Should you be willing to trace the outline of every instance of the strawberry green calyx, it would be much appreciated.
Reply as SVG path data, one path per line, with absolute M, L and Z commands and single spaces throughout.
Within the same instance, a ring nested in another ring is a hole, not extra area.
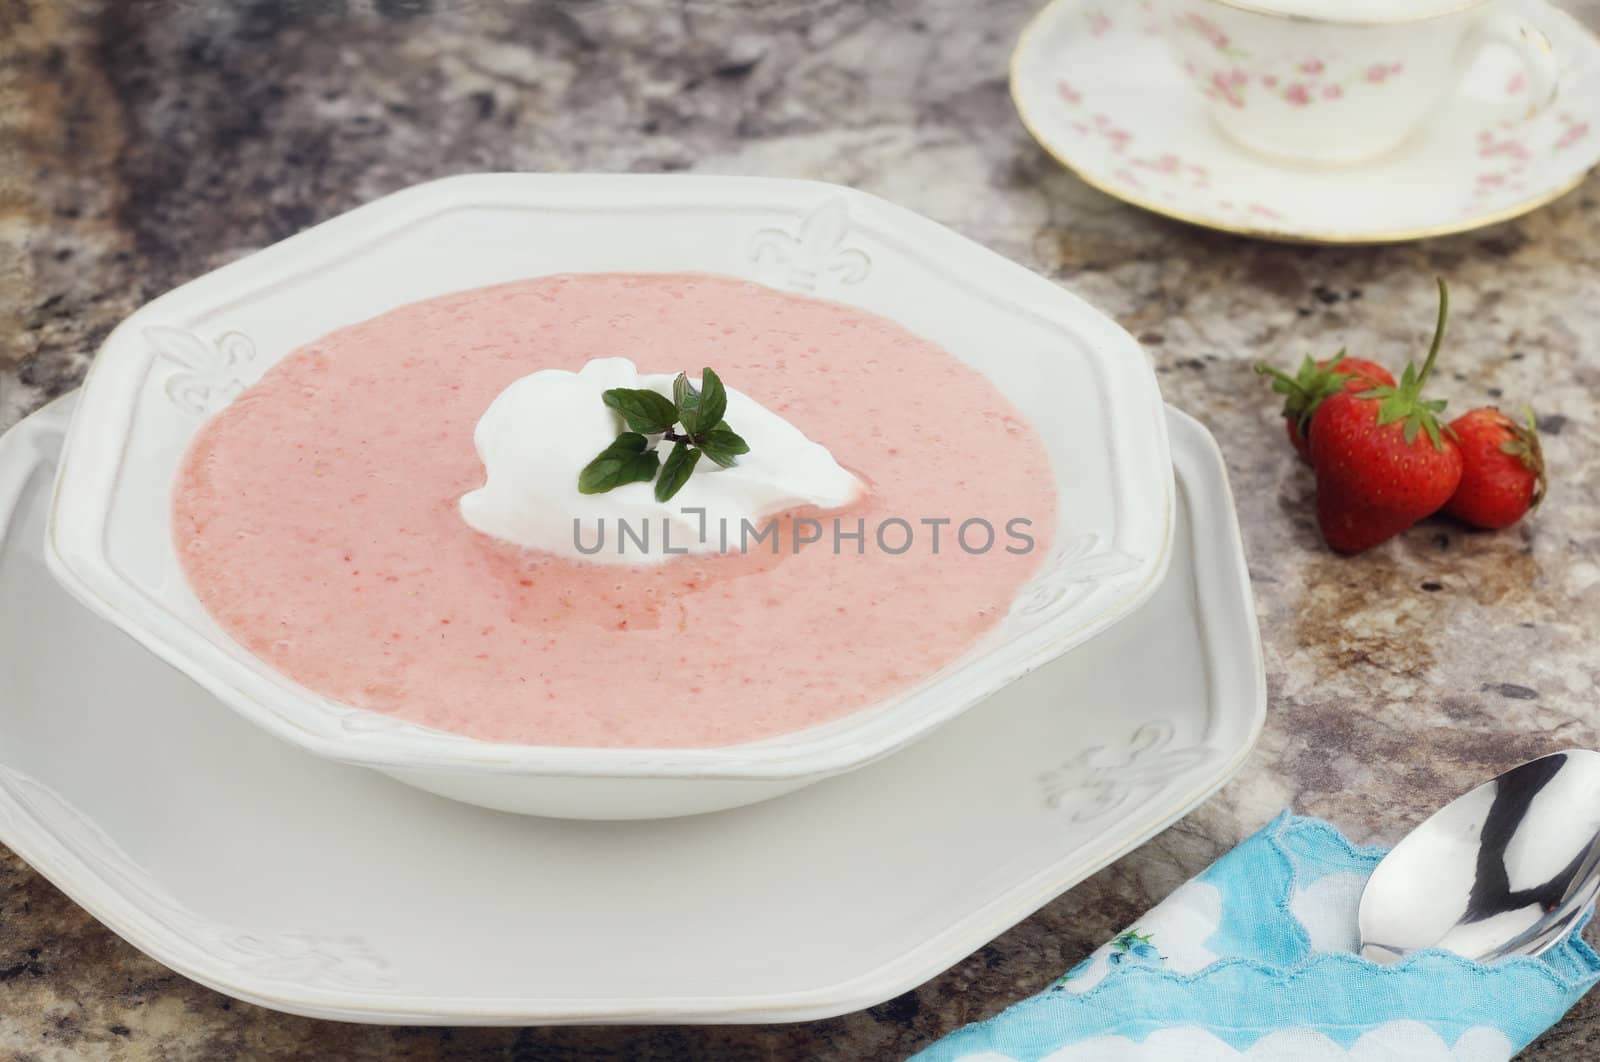
M 1513 437 L 1502 442 L 1500 446 L 1501 452 L 1518 459 L 1535 477 L 1535 486 L 1529 509 L 1535 509 L 1543 502 L 1547 489 L 1545 465 L 1535 415 L 1531 407 L 1524 407 L 1525 425 L 1512 424 Z
M 1403 421 L 1403 435 L 1407 445 L 1413 443 L 1419 433 L 1425 431 L 1436 450 L 1444 450 L 1442 430 L 1437 417 L 1447 405 L 1446 400 L 1424 400 L 1422 390 L 1428 380 L 1441 348 L 1448 314 L 1448 288 L 1441 277 L 1438 282 L 1440 299 L 1435 331 L 1429 352 L 1420 370 L 1414 362 L 1408 363 L 1397 385 L 1377 387 L 1362 393 L 1357 397 L 1380 400 L 1376 424 L 1380 426 Z
M 1258 363 L 1253 367 L 1256 374 L 1271 378 L 1272 391 L 1285 397 L 1282 413 L 1285 418 L 1294 418 L 1302 434 L 1307 431 L 1313 415 L 1324 400 L 1344 389 L 1348 377 L 1337 369 L 1346 358 L 1346 351 L 1341 349 L 1335 357 L 1320 365 L 1308 354 L 1293 376 L 1265 363 Z

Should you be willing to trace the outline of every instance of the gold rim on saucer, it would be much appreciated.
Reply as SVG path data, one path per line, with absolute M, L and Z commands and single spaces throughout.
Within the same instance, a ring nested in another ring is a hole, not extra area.
M 1423 228 L 1340 233 L 1294 232 L 1234 224 L 1180 211 L 1133 194 L 1089 175 L 1068 159 L 1040 132 L 1041 127 L 1030 115 L 1019 86 L 1019 69 L 1022 57 L 1058 9 L 1086 0 L 1051 0 L 1028 21 L 1014 46 L 1009 62 L 1009 90 L 1013 105 L 1026 131 L 1045 153 L 1085 184 L 1117 200 L 1167 218 L 1203 228 L 1280 243 L 1323 245 L 1352 245 L 1406 242 L 1470 231 L 1518 218 L 1551 203 L 1577 188 L 1600 166 L 1598 161 L 1567 182 L 1511 206 L 1491 212 Z M 1585 25 L 1574 22 L 1596 48 L 1600 50 L 1600 38 Z M 1230 6 L 1253 11 L 1258 10 L 1238 0 L 1215 0 Z
M 1445 9 L 1426 13 L 1384 18 L 1377 17 L 1350 18 L 1339 16 L 1327 16 L 1279 11 L 1245 0 L 1213 0 L 1221 5 L 1249 13 L 1273 18 L 1348 26 L 1386 26 L 1428 21 L 1460 13 L 1488 2 L 1488 0 L 1465 0 Z

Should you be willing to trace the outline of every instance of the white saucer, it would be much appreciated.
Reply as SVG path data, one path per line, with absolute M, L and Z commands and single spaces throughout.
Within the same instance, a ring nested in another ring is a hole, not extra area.
M 1563 67 L 1558 98 L 1531 121 L 1512 126 L 1487 116 L 1483 104 L 1509 101 L 1520 68 L 1511 53 L 1488 49 L 1466 75 L 1440 115 L 1403 147 L 1380 160 L 1346 168 L 1299 168 L 1271 162 L 1232 143 L 1211 123 L 1200 97 L 1159 36 L 1150 0 L 1117 5 L 1105 0 L 1053 0 L 1024 30 L 1011 60 L 1011 94 L 1023 122 L 1043 148 L 1087 183 L 1126 202 L 1193 224 L 1270 239 L 1332 243 L 1390 242 L 1468 230 L 1524 214 L 1573 189 L 1600 159 L 1600 39 L 1560 10 L 1542 14 Z
M 381 1023 L 754 1022 L 826 1017 L 878 1003 L 931 977 L 1192 809 L 1239 769 L 1264 720 L 1266 687 L 1247 573 L 1220 452 L 1196 421 L 1170 413 L 1180 502 L 1171 572 L 1148 606 L 1077 651 L 1031 674 L 912 748 L 875 765 L 757 807 L 659 822 L 578 823 L 494 813 L 431 796 L 370 771 L 326 762 L 270 737 L 72 601 L 45 572 L 40 546 L 54 463 L 71 404 L 64 399 L 24 422 L 0 441 L 0 819 L 0 839 L 118 934 L 176 971 L 244 1000 L 310 1016 Z

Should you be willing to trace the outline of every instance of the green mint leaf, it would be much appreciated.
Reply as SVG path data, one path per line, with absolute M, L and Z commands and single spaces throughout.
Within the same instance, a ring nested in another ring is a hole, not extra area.
M 693 410 L 698 407 L 700 395 L 697 389 L 690 383 L 686 372 L 680 372 L 673 382 L 673 399 L 679 420 L 684 424 L 685 430 L 692 434 L 695 430 L 688 420 Z
M 721 467 L 731 467 L 736 463 L 737 457 L 749 452 L 749 447 L 744 439 L 727 427 L 726 423 L 722 422 L 699 436 L 700 448 L 709 458 Z
M 623 432 L 580 471 L 578 487 L 581 494 L 604 493 L 624 484 L 635 482 L 647 482 L 654 478 L 659 467 L 659 459 L 655 451 L 646 451 L 647 441 L 641 433 Z
M 654 493 L 657 501 L 663 503 L 669 500 L 687 483 L 701 455 L 701 451 L 680 440 L 676 443 L 662 466 L 660 477 L 656 480 Z
M 702 373 L 702 379 L 700 396 L 696 411 L 696 425 L 685 424 L 686 429 L 695 434 L 711 429 L 721 423 L 725 415 L 727 403 L 726 389 L 717 374 L 710 367 L 704 367 Z
M 642 389 L 616 388 L 605 391 L 602 396 L 605 405 L 621 414 L 632 432 L 647 434 L 669 431 L 678 419 L 676 408 L 672 400 L 652 390 Z

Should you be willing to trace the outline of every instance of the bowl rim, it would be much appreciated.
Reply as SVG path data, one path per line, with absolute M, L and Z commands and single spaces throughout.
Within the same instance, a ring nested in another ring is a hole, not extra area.
M 621 208 L 649 188 L 727 193 L 767 189 L 844 199 L 923 241 L 942 243 L 1013 277 L 1005 302 L 1022 313 L 1046 299 L 1067 306 L 1121 352 L 1099 351 L 1104 360 L 1120 355 L 1141 393 L 1124 410 L 1139 417 L 1125 434 L 1144 436 L 1162 468 L 1159 549 L 1140 561 L 1120 596 L 1064 630 L 1047 623 L 1002 644 L 1009 655 L 975 674 L 971 664 L 994 659 L 994 651 L 910 696 L 929 702 L 895 724 L 869 730 L 874 704 L 824 724 L 747 743 L 718 747 L 654 748 L 523 745 L 490 742 L 407 723 L 286 684 L 271 699 L 247 688 L 263 684 L 236 661 L 214 649 L 188 624 L 173 620 L 174 635 L 105 556 L 106 525 L 138 399 L 130 384 L 141 359 L 96 356 L 86 377 L 62 451 L 47 517 L 44 553 L 49 571 L 80 602 L 243 716 L 284 740 L 330 760 L 385 770 L 486 773 L 571 778 L 689 778 L 708 781 L 814 780 L 880 760 L 942 725 L 1005 686 L 1120 621 L 1146 602 L 1163 580 L 1172 554 L 1175 492 L 1165 410 L 1153 367 L 1133 336 L 1074 293 L 938 223 L 866 192 L 827 182 L 785 178 L 660 175 L 495 173 L 452 176 L 418 184 L 376 199 L 201 276 L 146 303 L 116 327 L 100 345 L 102 354 L 200 286 L 221 289 L 262 274 L 281 274 L 300 254 L 389 214 L 417 221 L 449 209 L 574 190 L 583 195 L 609 191 Z M 330 712 L 382 722 L 376 729 L 325 731 Z M 93 438 L 79 426 L 94 423 Z

